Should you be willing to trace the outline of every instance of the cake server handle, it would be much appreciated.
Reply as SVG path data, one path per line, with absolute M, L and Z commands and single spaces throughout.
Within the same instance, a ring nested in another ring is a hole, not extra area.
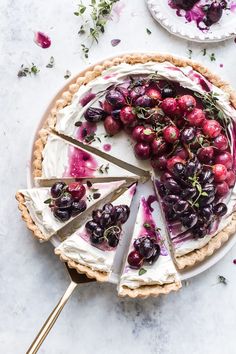
M 71 282 L 67 289 L 62 297 L 59 301 L 55 308 L 53 310 L 48 318 L 42 327 L 35 339 L 26 353 L 27 354 L 33 354 L 37 353 L 40 347 L 50 331 L 60 314 L 62 310 L 78 284 L 72 281 Z

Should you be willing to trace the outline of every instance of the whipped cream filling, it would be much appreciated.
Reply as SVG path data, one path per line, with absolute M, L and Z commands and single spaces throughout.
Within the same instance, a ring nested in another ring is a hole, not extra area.
M 84 234 L 88 235 L 84 224 L 72 235 L 59 245 L 56 249 L 63 253 L 63 255 L 76 262 L 83 265 L 89 266 L 91 269 L 100 271 L 110 273 L 113 265 L 116 249 L 103 250 L 98 248 L 94 246 L 89 242 L 84 239 Z M 136 187 L 136 185 L 132 185 L 132 186 L 111 204 L 115 205 L 119 205 L 124 204 L 130 207 Z
M 120 290 L 125 286 L 134 289 L 138 288 L 145 285 L 162 285 L 179 281 L 179 277 L 176 270 L 172 260 L 166 247 L 162 245 L 165 249 L 166 252 L 160 254 L 158 260 L 151 265 L 144 265 L 143 268 L 147 271 L 143 274 L 139 276 L 139 270 L 131 269 L 128 263 L 126 258 L 126 260 L 123 272 L 121 276 L 120 281 L 118 288 Z M 146 221 L 144 210 L 144 202 L 142 197 L 136 220 L 133 235 L 132 237 L 128 254 L 133 250 L 133 244 L 134 240 L 140 236 L 140 231 L 143 227 L 143 225 Z M 156 225 L 155 224 L 154 219 L 152 224 Z
M 51 179 L 56 178 L 74 177 L 76 178 L 85 177 L 89 178 L 96 177 L 134 177 L 135 175 L 128 171 L 102 158 L 75 146 L 74 145 L 55 135 L 49 134 L 48 138 L 42 154 L 43 155 L 42 168 L 42 174 L 41 178 Z M 86 160 L 83 160 L 83 153 L 86 154 Z M 74 169 L 70 165 L 75 164 Z M 80 165 L 79 167 L 75 165 Z
M 62 222 L 56 219 L 48 205 L 43 202 L 51 197 L 50 188 L 32 188 L 34 189 L 20 190 L 20 193 L 24 194 L 25 201 L 24 203 L 28 210 L 32 219 L 44 236 L 48 239 L 59 230 L 74 219 L 79 217 L 84 213 L 82 213 L 75 217 L 70 219 L 66 222 Z M 96 199 L 93 199 L 93 191 L 91 190 L 85 184 L 86 190 L 86 194 L 83 199 L 85 199 L 87 204 L 87 208 L 85 212 L 93 205 L 120 187 L 125 181 L 116 181 L 118 182 L 100 183 L 94 183 L 92 187 L 100 193 L 100 197 Z

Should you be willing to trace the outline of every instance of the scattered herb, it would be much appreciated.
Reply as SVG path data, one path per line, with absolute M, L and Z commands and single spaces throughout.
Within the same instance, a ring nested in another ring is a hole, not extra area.
M 142 268 L 140 268 L 138 273 L 139 275 L 140 276 L 146 273 L 148 271 L 146 269 Z
M 228 284 L 228 280 L 223 276 L 222 275 L 218 275 L 218 283 L 223 283 L 221 284 L 227 285 Z
M 95 132 L 93 132 L 87 135 L 86 136 L 84 140 L 85 140 L 85 142 L 89 144 L 90 143 L 94 141 L 95 141 L 95 136 L 96 136 Z
M 103 174 L 106 173 L 108 173 L 109 167 L 109 162 L 108 164 L 104 166 L 103 164 L 99 167 L 98 171 Z
M 45 204 L 50 204 L 52 201 L 52 199 L 50 198 L 44 201 Z
M 81 121 L 77 121 L 75 124 L 76 127 L 78 127 L 82 126 L 83 123 Z
M 204 49 L 202 49 L 203 56 L 206 56 L 207 50 L 205 47 Z
M 54 57 L 52 56 L 51 55 L 49 62 L 46 66 L 48 68 L 53 68 L 55 63 Z
M 188 49 L 188 58 L 191 59 L 192 59 L 192 55 L 193 51 L 190 49 Z
M 148 35 L 152 35 L 150 34 L 152 33 L 150 29 L 146 28 L 146 31 Z
M 68 70 L 66 70 L 66 72 L 64 76 L 65 79 L 67 79 L 71 76 L 71 72 Z
M 88 188 L 91 188 L 92 186 L 91 180 L 90 182 L 89 179 L 86 183 Z
M 112 40 L 111 41 L 111 45 L 114 47 L 118 45 L 121 41 L 120 39 L 114 39 Z
M 211 53 L 210 56 L 210 60 L 212 61 L 216 61 L 215 54 L 216 53 Z
M 105 32 L 105 26 L 108 20 L 112 10 L 113 5 L 120 0 L 90 0 L 89 6 L 85 6 L 82 1 L 78 4 L 78 8 L 74 15 L 80 17 L 83 23 L 81 25 L 78 34 L 81 35 L 87 34 L 87 37 L 89 41 L 89 46 L 85 45 L 86 44 L 81 44 L 82 51 L 85 57 L 88 58 L 89 50 L 93 44 L 95 40 L 98 44 L 99 36 Z M 84 15 L 87 15 L 85 19 Z M 115 44 L 116 45 L 120 44 L 119 43 Z
M 94 193 L 93 195 L 93 199 L 97 199 L 100 198 L 101 194 L 99 193 Z
M 35 75 L 40 71 L 34 63 L 32 63 L 31 67 L 27 67 L 22 64 L 19 71 L 18 72 L 17 76 L 20 78 L 21 77 L 27 77 L 25 76 L 33 74 Z
M 152 226 L 148 223 L 144 223 L 143 225 L 146 229 L 150 229 L 151 227 Z

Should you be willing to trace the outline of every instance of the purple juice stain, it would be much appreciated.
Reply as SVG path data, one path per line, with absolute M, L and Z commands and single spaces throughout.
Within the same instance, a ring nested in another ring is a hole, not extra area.
M 154 210 L 151 205 L 155 202 L 157 201 L 157 199 L 155 195 L 149 195 L 147 199 L 147 202 L 148 206 L 152 213 Z
M 90 153 L 80 149 L 79 148 L 71 147 L 69 151 L 69 167 L 67 171 L 65 172 L 64 177 L 72 177 L 76 178 L 89 177 L 93 177 L 98 167 L 98 163 Z
M 95 133 L 97 129 L 97 127 L 96 123 L 84 122 L 83 122 L 80 127 L 78 127 L 76 134 L 76 139 L 78 139 L 80 141 L 84 141 L 87 136 Z
M 204 91 L 209 92 L 211 92 L 211 84 L 204 79 L 201 75 L 197 73 L 192 70 L 188 73 L 188 75 L 190 78 L 192 80 L 198 83 Z
M 103 150 L 107 152 L 109 152 L 111 149 L 111 144 L 104 144 L 103 146 Z
M 168 254 L 167 250 L 164 244 L 161 242 L 159 241 L 162 241 L 161 237 L 158 231 L 154 230 L 156 229 L 156 225 L 153 219 L 148 203 L 145 199 L 144 197 L 143 197 L 140 202 L 142 206 L 143 213 L 142 216 L 142 220 L 144 220 L 144 223 L 150 224 L 151 228 L 150 229 L 146 228 L 142 225 L 138 237 L 140 237 L 144 235 L 148 235 L 152 238 L 156 238 L 160 247 L 160 254 L 163 256 L 167 256 Z
M 80 100 L 81 101 L 79 101 L 82 107 L 86 106 L 88 103 L 96 97 L 96 95 L 90 91 L 86 93 Z

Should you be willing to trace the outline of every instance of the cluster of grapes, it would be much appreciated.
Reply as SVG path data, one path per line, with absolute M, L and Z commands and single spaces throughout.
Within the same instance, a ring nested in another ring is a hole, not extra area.
M 216 23 L 221 19 L 223 12 L 223 10 L 227 9 L 227 1 L 225 0 L 219 0 L 217 1 L 211 1 L 211 4 L 206 4 L 201 6 L 202 11 L 204 12 L 205 16 L 203 19 L 203 21 L 207 27 L 209 27 Z M 191 10 L 194 6 L 195 4 L 199 2 L 199 0 L 172 0 L 173 4 L 178 8 L 183 9 L 187 11 Z
M 163 206 L 166 217 L 169 222 L 180 221 L 185 228 L 192 229 L 193 235 L 197 238 L 204 237 L 209 232 L 210 226 L 214 219 L 221 217 L 227 213 L 227 207 L 224 203 L 220 202 L 216 186 L 214 182 L 215 178 L 214 171 L 211 167 L 202 165 L 196 157 L 194 157 L 184 164 L 176 161 L 169 172 L 164 172 L 161 177 L 161 182 L 159 186 L 159 192 L 163 200 Z
M 92 212 L 92 220 L 90 220 L 86 223 L 85 227 L 87 231 L 90 235 L 90 239 L 91 243 L 96 244 L 100 244 L 106 242 L 111 247 L 115 247 L 118 245 L 121 232 L 121 225 L 125 223 L 129 217 L 130 212 L 130 208 L 126 205 L 122 205 L 114 206 L 110 203 L 104 205 L 102 209 L 97 209 Z
M 79 182 L 74 182 L 67 185 L 65 182 L 59 181 L 54 184 L 51 188 L 51 198 L 44 202 L 48 203 L 54 215 L 59 221 L 64 222 L 86 210 L 87 207 L 86 202 L 83 198 L 86 192 L 85 186 Z
M 144 263 L 151 265 L 155 262 L 156 262 L 159 257 L 160 253 L 160 247 L 158 244 L 156 239 L 151 237 L 148 235 L 143 235 L 135 240 L 133 244 L 134 248 L 134 250 L 129 253 L 127 260 L 131 268 L 137 269 L 141 268 Z

